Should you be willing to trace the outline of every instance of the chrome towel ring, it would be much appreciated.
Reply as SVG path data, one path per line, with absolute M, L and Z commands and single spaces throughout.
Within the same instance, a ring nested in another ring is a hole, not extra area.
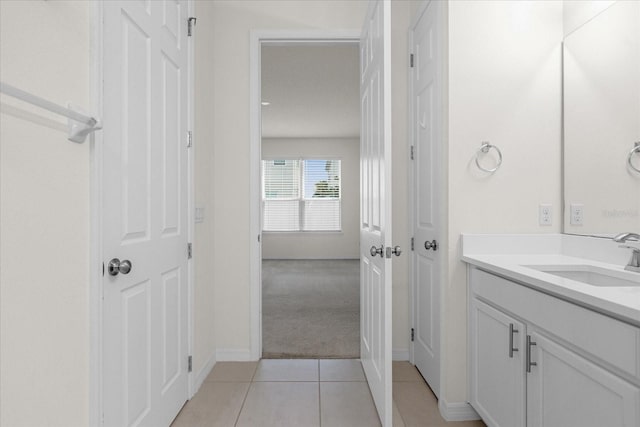
M 630 150 L 629 154 L 628 155 L 627 162 L 629 167 L 636 172 L 640 173 L 640 169 L 634 166 L 632 160 L 634 154 L 636 154 L 640 155 L 640 141 L 636 142 L 635 143 L 634 148 Z
M 496 171 L 500 168 L 503 159 L 502 154 L 500 150 L 497 146 L 491 144 L 487 141 L 483 141 L 481 146 L 477 152 L 476 151 L 475 162 L 479 169 L 485 172 L 492 173 Z M 497 152 L 498 158 L 497 164 L 494 168 L 488 169 L 482 166 L 479 161 L 480 156 L 488 153 L 492 148 Z

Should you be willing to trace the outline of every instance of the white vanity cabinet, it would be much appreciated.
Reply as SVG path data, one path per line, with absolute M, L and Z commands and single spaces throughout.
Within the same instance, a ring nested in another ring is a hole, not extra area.
M 523 323 L 492 307 L 474 298 L 471 302 L 471 344 L 472 348 L 471 369 L 473 377 L 471 395 L 473 406 L 487 423 L 494 426 L 509 427 L 525 427 L 525 403 L 524 344 L 525 328 Z
M 531 371 L 527 378 L 527 426 L 594 426 L 640 426 L 640 418 L 638 413 L 640 394 L 640 389 L 596 364 L 541 334 L 533 332 L 530 339 L 535 343 L 531 350 L 531 359 L 536 365 L 531 367 Z
M 488 426 L 569 427 L 640 427 L 640 328 L 470 266 L 469 338 L 470 348 L 470 402 Z

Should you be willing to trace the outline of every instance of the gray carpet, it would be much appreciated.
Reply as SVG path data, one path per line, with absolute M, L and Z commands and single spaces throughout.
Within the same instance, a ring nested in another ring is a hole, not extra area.
M 263 260 L 262 269 L 263 292 L 262 297 L 262 324 L 263 358 L 358 358 L 360 354 L 359 260 Z

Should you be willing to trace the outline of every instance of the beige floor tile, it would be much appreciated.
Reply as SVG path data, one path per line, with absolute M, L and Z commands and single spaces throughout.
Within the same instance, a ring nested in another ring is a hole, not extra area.
M 356 359 L 337 359 L 333 360 L 329 359 L 320 360 L 320 381 L 366 381 L 360 360 Z
M 415 381 L 424 382 L 424 380 L 416 368 L 408 362 L 404 361 L 400 362 L 394 361 L 393 364 L 393 370 L 392 377 L 394 382 L 401 381 L 405 382 L 410 381 Z
M 448 422 L 442 425 L 444 427 L 486 427 L 486 424 L 480 420 L 474 420 L 476 421 L 452 422 Z
M 443 425 L 446 421 L 439 415 L 438 404 L 436 398 L 428 388 L 424 382 L 409 381 L 393 383 L 393 397 L 403 420 L 407 427 L 434 427 Z
M 247 427 L 254 426 L 267 427 L 271 426 L 278 427 L 312 427 L 320 425 L 319 402 L 319 387 L 317 382 L 256 382 L 251 385 L 236 425 L 238 427 Z
M 236 381 L 241 382 L 251 382 L 257 366 L 258 362 L 217 362 L 211 372 L 205 380 L 205 382 L 214 381 L 232 382 Z
M 219 382 L 205 382 L 193 398 L 187 403 L 170 427 L 227 427 L 234 426 L 251 383 L 229 382 L 225 383 Z
M 427 385 L 423 382 L 405 381 L 407 382 L 394 382 L 393 387 L 393 397 L 406 427 L 486 427 L 482 421 L 446 422 L 441 416 L 439 412 L 437 399 Z
M 286 381 L 290 382 L 315 381 L 319 381 L 319 364 L 317 359 L 264 359 L 259 362 L 253 381 Z
M 406 427 L 400 413 L 396 403 L 394 399 L 393 404 L 393 427 Z
M 320 394 L 321 422 L 323 427 L 358 427 L 381 426 L 375 406 L 366 382 L 324 382 L 320 384 Z

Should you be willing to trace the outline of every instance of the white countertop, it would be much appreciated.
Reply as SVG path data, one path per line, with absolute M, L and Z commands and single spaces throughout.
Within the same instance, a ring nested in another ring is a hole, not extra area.
M 463 249 L 462 260 L 479 268 L 522 283 L 528 286 L 541 291 L 581 305 L 587 306 L 596 310 L 636 325 L 640 327 L 640 273 L 638 273 L 638 286 L 613 287 L 605 286 L 595 286 L 525 267 L 529 265 L 586 265 L 607 269 L 615 275 L 620 274 L 629 277 L 629 272 L 624 270 L 624 263 L 616 264 L 559 253 L 526 253 L 526 244 L 516 249 L 512 247 L 505 247 L 501 253 L 500 245 L 478 245 L 477 238 L 486 238 L 490 236 L 463 235 Z M 490 253 L 469 253 L 469 251 L 482 252 L 481 247 L 490 247 Z M 634 280 L 636 273 L 631 273 Z M 557 239 L 557 235 L 550 235 Z M 562 252 L 561 248 L 556 252 Z

